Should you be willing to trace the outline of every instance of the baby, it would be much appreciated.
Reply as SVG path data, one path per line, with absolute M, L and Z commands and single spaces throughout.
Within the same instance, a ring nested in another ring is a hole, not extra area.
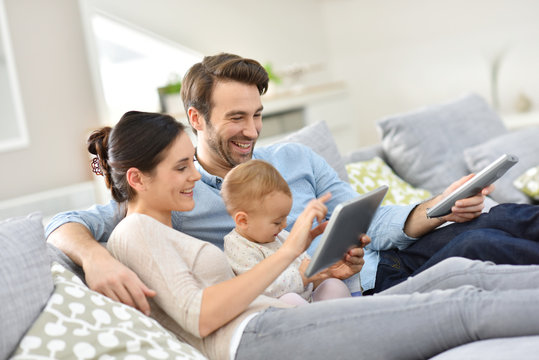
M 287 218 L 292 206 L 292 195 L 287 183 L 276 169 L 269 163 L 259 160 L 250 160 L 233 168 L 224 178 L 221 193 L 228 212 L 234 218 L 235 228 L 224 239 L 224 250 L 234 271 L 238 275 L 248 270 L 280 248 L 289 233 L 284 229 L 287 225 Z M 265 290 L 265 294 L 296 305 L 333 298 L 351 296 L 348 287 L 340 279 L 323 277 L 318 274 L 308 279 L 303 275 L 311 258 L 304 252 Z

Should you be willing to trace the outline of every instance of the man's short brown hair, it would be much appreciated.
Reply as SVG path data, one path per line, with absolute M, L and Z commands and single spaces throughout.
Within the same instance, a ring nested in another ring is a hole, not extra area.
M 255 60 L 241 57 L 237 55 L 225 53 L 212 56 L 207 56 L 199 63 L 192 66 L 182 80 L 181 96 L 187 116 L 189 107 L 195 107 L 202 115 L 207 123 L 209 123 L 212 108 L 211 97 L 216 81 L 235 81 L 250 85 L 256 85 L 261 96 L 267 91 L 269 79 L 267 72 L 261 64 Z M 196 135 L 196 129 L 193 130 Z

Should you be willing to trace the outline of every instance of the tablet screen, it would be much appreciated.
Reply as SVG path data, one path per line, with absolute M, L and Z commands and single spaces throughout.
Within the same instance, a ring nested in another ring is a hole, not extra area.
M 375 213 L 382 201 L 389 187 L 384 185 L 349 201 L 337 205 L 331 217 L 306 271 L 305 275 L 309 277 L 341 260 L 347 251 L 351 248 L 359 245 L 359 235 L 366 233 Z

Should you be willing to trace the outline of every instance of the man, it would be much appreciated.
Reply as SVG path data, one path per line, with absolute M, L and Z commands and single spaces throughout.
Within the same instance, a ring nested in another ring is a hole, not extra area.
M 221 54 L 204 58 L 202 62 L 194 65 L 185 76 L 182 85 L 181 95 L 190 124 L 197 135 L 197 148 L 196 157 L 202 178 L 195 187 L 195 209 L 189 213 L 173 213 L 173 225 L 175 229 L 223 247 L 223 238 L 235 225 L 227 213 L 220 195 L 221 180 L 231 168 L 251 158 L 266 160 L 278 169 L 290 186 L 294 200 L 288 223 L 290 228 L 301 211 L 312 198 L 331 192 L 332 197 L 328 204 L 328 217 L 337 204 L 357 195 L 348 184 L 341 181 L 335 172 L 324 160 L 309 149 L 298 144 L 282 144 L 253 150 L 262 127 L 262 110 L 261 95 L 267 91 L 268 77 L 262 66 L 256 61 L 229 54 Z M 478 195 L 458 201 L 450 214 L 441 219 L 429 219 L 425 216 L 426 210 L 467 179 L 463 178 L 452 185 L 441 195 L 419 205 L 381 207 L 377 213 L 369 232 L 373 242 L 365 251 L 365 264 L 361 271 L 361 284 L 367 292 L 378 291 L 401 281 L 409 275 L 449 256 L 459 255 L 488 260 L 518 263 L 518 259 L 505 254 L 500 257 L 493 249 L 486 258 L 476 255 L 477 247 L 463 235 L 468 226 L 456 229 L 451 225 L 421 238 L 445 221 L 470 224 L 466 222 L 479 216 L 483 207 L 483 196 L 491 193 L 493 186 L 486 188 Z M 134 273 L 113 258 L 95 239 L 105 243 L 113 228 L 124 215 L 114 202 L 85 211 L 64 213 L 56 216 L 47 227 L 48 240 L 62 250 L 77 264 L 83 268 L 88 286 L 114 299 L 136 307 L 148 314 L 149 306 L 146 297 L 155 295 Z M 459 237 L 459 246 L 451 246 L 453 237 Z M 488 221 L 480 226 L 489 227 Z

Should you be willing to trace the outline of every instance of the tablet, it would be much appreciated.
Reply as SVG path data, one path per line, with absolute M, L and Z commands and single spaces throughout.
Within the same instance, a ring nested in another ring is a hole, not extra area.
M 427 209 L 427 217 L 431 218 L 444 216 L 450 213 L 452 208 L 457 200 L 469 197 L 477 194 L 484 188 L 494 182 L 506 173 L 506 171 L 518 162 L 518 158 L 514 155 L 508 154 L 504 154 L 498 158 L 482 170 L 469 180 L 456 189 L 449 195 L 441 201 L 431 208 Z
M 346 202 L 337 205 L 333 212 L 326 228 L 304 275 L 309 277 L 341 260 L 349 249 L 359 245 L 359 235 L 366 233 L 375 213 L 382 201 L 388 189 L 385 185 Z

